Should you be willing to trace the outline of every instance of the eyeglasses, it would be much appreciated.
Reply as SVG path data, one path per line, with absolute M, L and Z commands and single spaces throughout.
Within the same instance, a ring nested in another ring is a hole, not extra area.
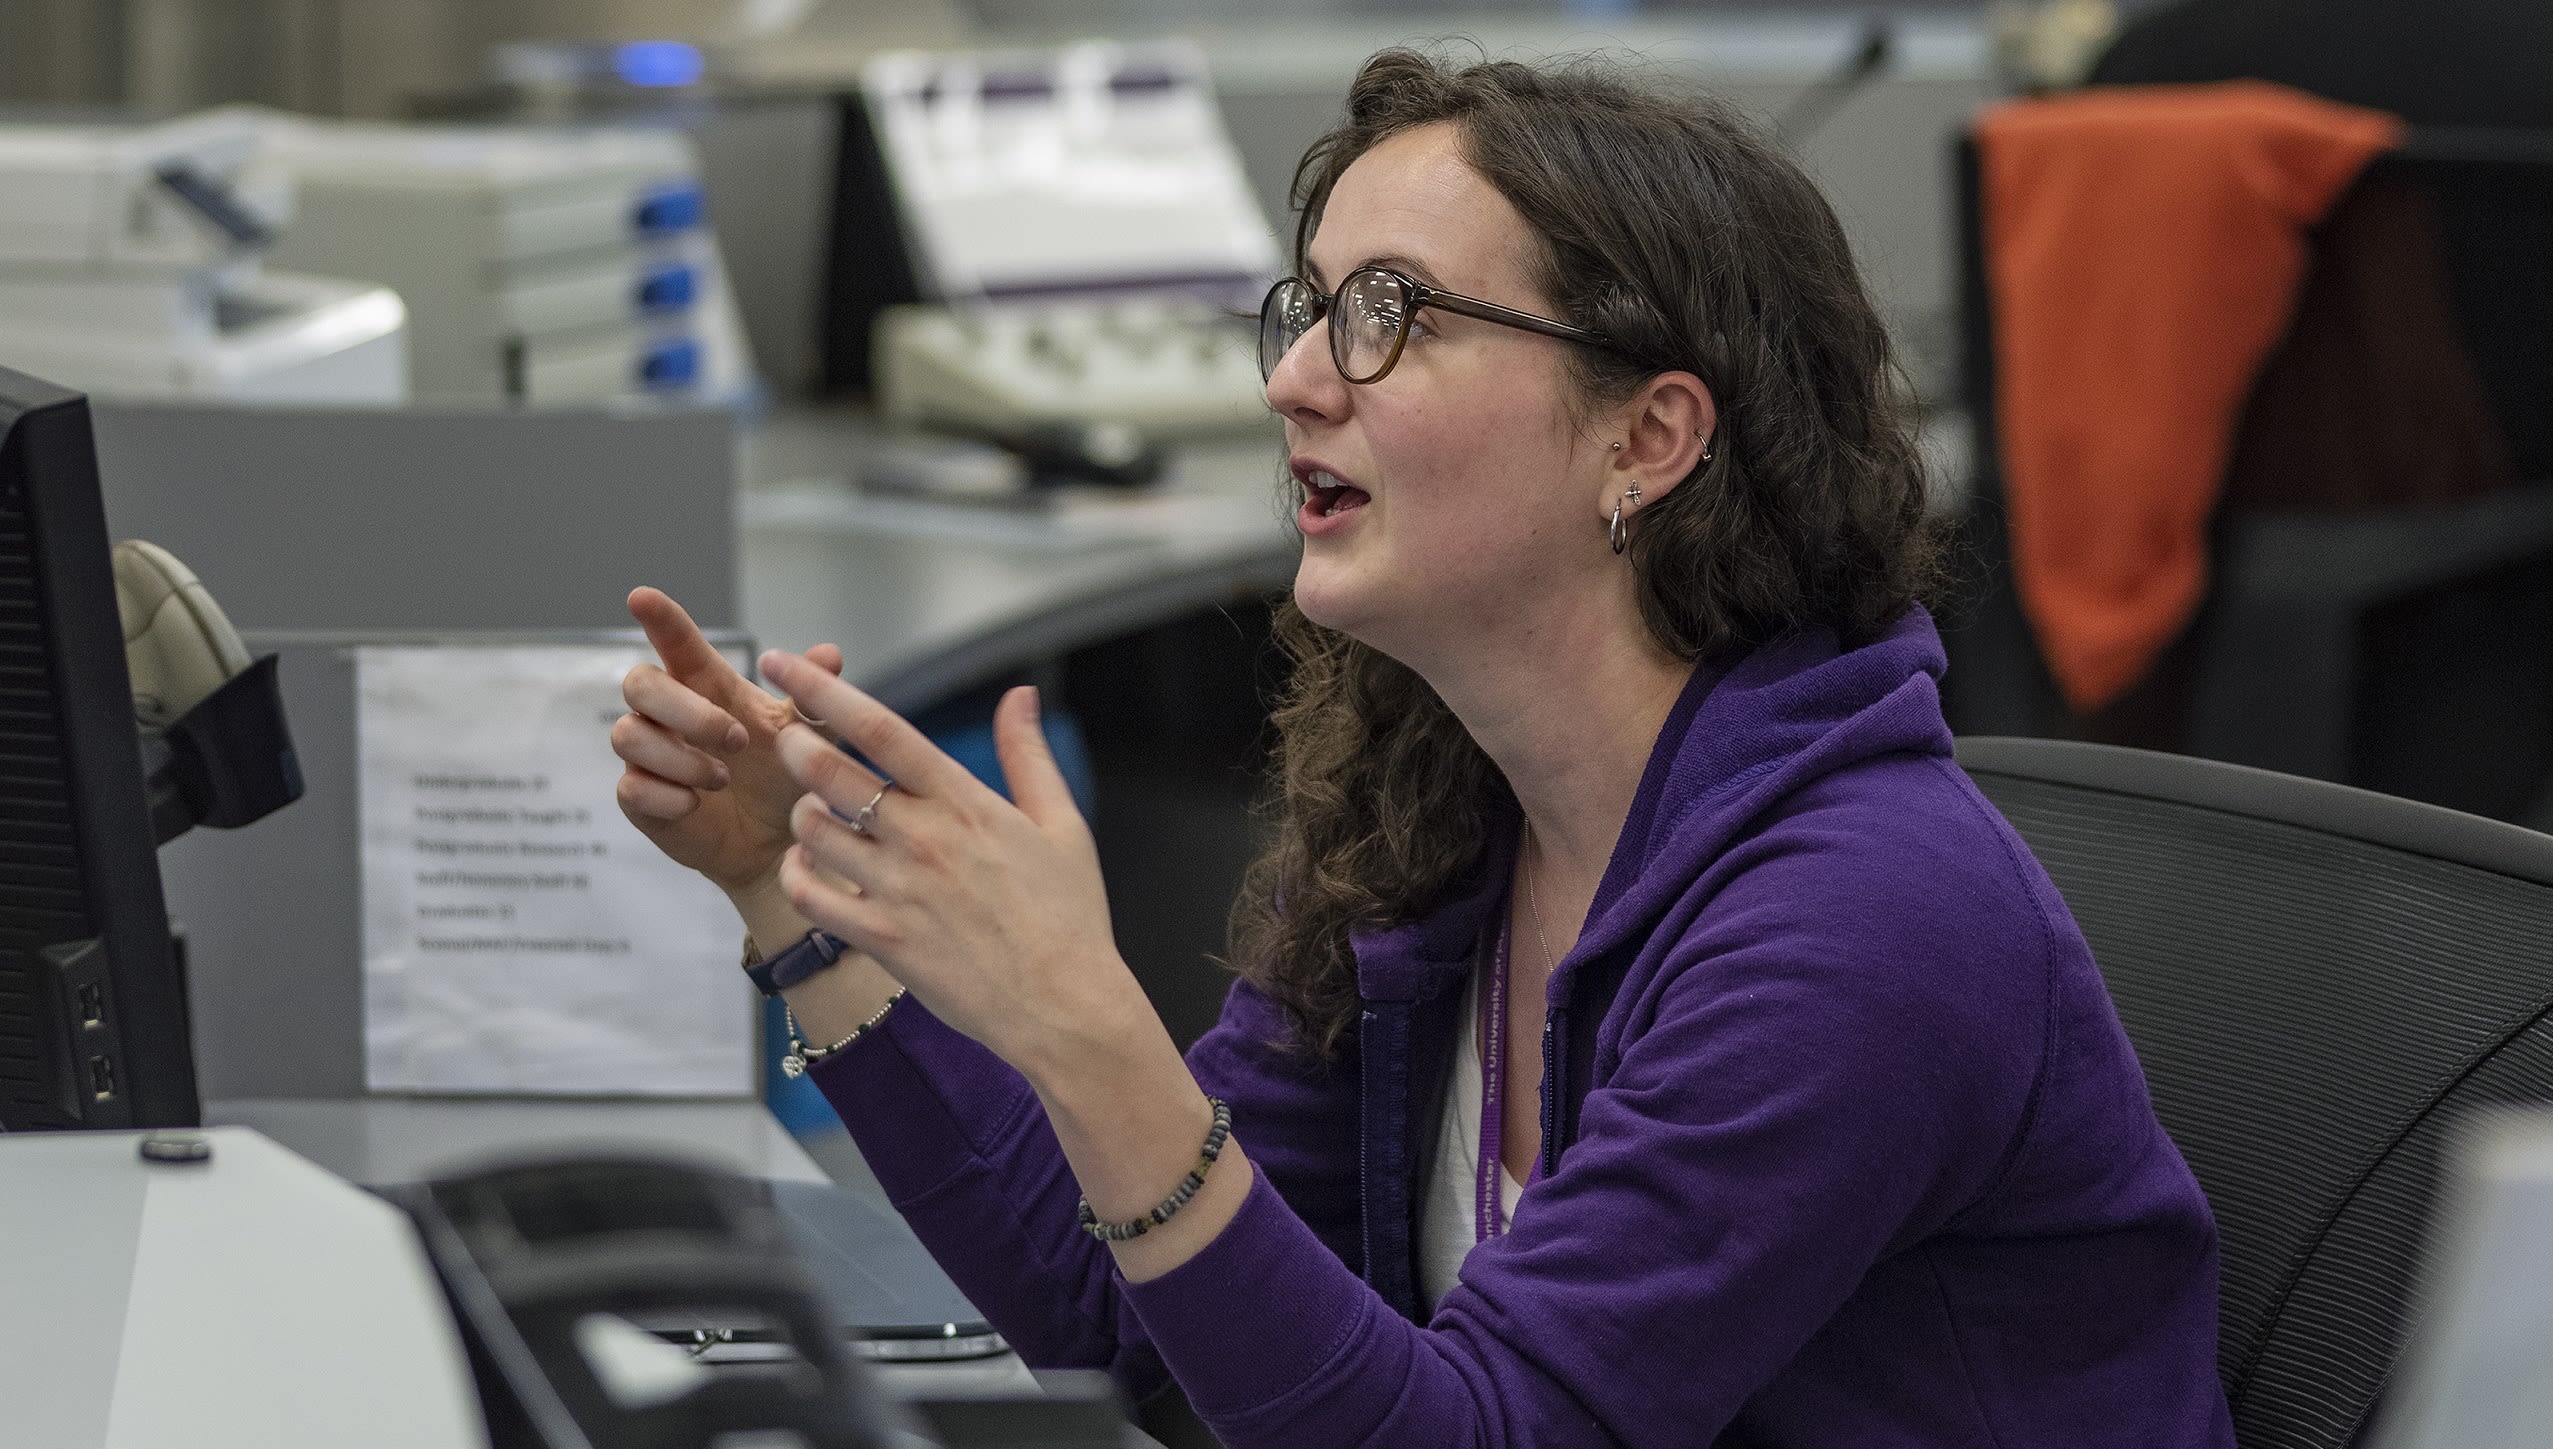
M 1614 349 L 1611 339 L 1585 329 L 1430 287 L 1392 269 L 1369 265 L 1347 273 L 1334 294 L 1324 297 L 1300 277 L 1281 278 L 1267 293 L 1259 313 L 1259 362 L 1264 381 L 1305 333 L 1327 316 L 1332 356 L 1342 378 L 1353 384 L 1374 384 L 1388 374 L 1400 358 L 1416 311 L 1429 307 L 1572 342 Z

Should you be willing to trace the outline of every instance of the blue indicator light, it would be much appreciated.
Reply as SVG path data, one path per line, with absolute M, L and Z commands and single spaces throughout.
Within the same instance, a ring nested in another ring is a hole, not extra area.
M 661 235 L 687 230 L 701 221 L 705 210 L 705 201 L 698 185 L 691 183 L 669 183 L 648 189 L 638 197 L 632 216 L 634 226 L 642 235 Z
M 702 361 L 700 344 L 689 338 L 674 338 L 653 345 L 642 354 L 638 367 L 640 383 L 651 389 L 677 389 L 689 386 L 698 380 Z
M 650 312 L 674 311 L 689 307 L 696 299 L 698 287 L 694 268 L 687 264 L 672 263 L 651 268 L 641 275 L 636 294 L 639 309 Z
M 615 49 L 613 57 L 614 70 L 621 80 L 632 86 L 650 88 L 677 88 L 697 84 L 704 76 L 705 62 L 698 48 L 690 44 L 672 41 L 645 41 L 623 44 Z

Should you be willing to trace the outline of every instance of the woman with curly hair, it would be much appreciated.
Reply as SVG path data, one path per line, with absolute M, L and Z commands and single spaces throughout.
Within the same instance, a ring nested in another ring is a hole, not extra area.
M 1939 708 L 1923 480 L 1888 343 L 1829 206 L 1781 152 L 1722 105 L 1648 92 L 1602 66 L 1447 65 L 1401 50 L 1374 57 L 1297 174 L 1296 273 L 1271 289 L 1260 324 L 1270 406 L 1284 421 L 1304 554 L 1278 634 L 1293 663 L 1270 794 L 1274 831 L 1233 912 L 1233 984 L 1220 1024 L 1182 1057 L 1114 948 L 1093 844 L 1042 742 L 1033 690 L 1004 697 L 995 725 L 1012 804 L 833 673 L 839 656 L 767 655 L 776 701 L 729 671 L 662 594 L 632 596 L 666 660 L 629 676 L 622 806 L 664 849 L 729 890 L 803 1039 L 797 1048 L 892 1197 L 960 1286 L 1033 1365 L 1107 1365 L 1140 1394 L 1169 1376 L 1231 1445 L 2231 1445 L 2215 1364 L 2216 1244 L 2207 1204 L 2163 1130 L 2082 938 L 2043 872 L 1955 765 Z

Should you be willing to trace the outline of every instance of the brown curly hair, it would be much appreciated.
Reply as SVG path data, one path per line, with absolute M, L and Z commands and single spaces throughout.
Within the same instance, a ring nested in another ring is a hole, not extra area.
M 1722 102 L 1643 87 L 1614 64 L 1588 58 L 1546 68 L 1505 61 L 1456 66 L 1398 48 L 1369 59 L 1349 90 L 1346 121 L 1311 145 L 1293 177 L 1298 270 L 1334 185 L 1351 163 L 1386 138 L 1427 124 L 1452 123 L 1467 162 L 1517 209 L 1538 241 L 1537 280 L 1560 317 L 1611 338 L 1620 349 L 1570 348 L 1577 393 L 1589 416 L 1625 401 L 1661 370 L 1690 370 L 1710 388 L 1720 410 L 1710 460 L 1639 514 L 1628 545 L 1646 627 L 1683 660 L 1726 660 L 1796 630 L 1832 629 L 1848 642 L 1872 637 L 1930 589 L 1938 555 L 1901 372 L 1832 208 L 1780 146 Z M 1231 918 L 1230 965 L 1284 1009 L 1303 1048 L 1330 1055 L 1357 1014 L 1351 927 L 1405 920 L 1425 911 L 1475 862 L 1493 814 L 1513 806 L 1504 778 L 1426 682 L 1382 653 L 1308 620 L 1289 602 L 1279 606 L 1275 637 L 1292 670 L 1273 719 L 1277 737 L 1266 803 L 1274 837 L 1247 872 Z

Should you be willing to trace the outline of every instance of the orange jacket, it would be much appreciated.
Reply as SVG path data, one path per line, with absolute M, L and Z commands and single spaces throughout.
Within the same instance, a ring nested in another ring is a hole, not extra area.
M 2244 405 L 2261 366 L 2285 332 L 2309 258 L 2308 234 L 2374 156 L 2401 143 L 2397 119 L 2261 82 L 2109 88 L 1994 107 L 1976 125 L 1996 377 L 1995 401 L 2016 591 L 2055 679 L 2072 708 L 2088 713 L 2125 693 L 2190 621 L 2206 590 L 2205 536 Z

